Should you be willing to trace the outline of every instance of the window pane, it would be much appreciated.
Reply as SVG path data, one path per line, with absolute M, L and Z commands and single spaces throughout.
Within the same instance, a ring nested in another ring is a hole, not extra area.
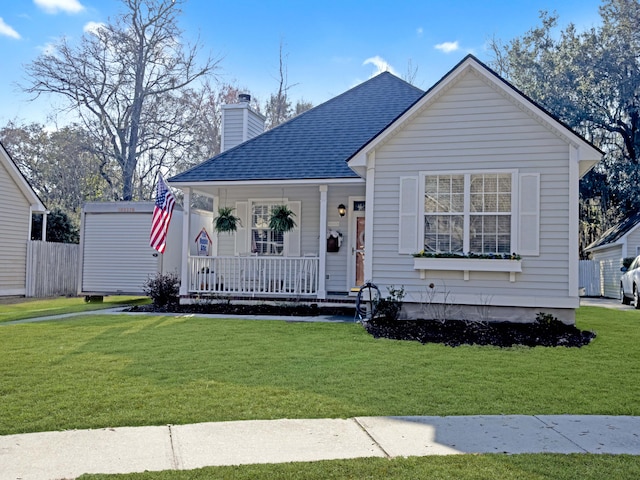
M 464 192 L 464 176 L 462 175 L 455 175 L 453 176 L 452 177 L 452 193 L 461 194 L 465 193 Z
M 498 211 L 501 212 L 510 212 L 511 210 L 511 194 L 501 193 L 500 193 L 498 197 Z
M 425 213 L 437 212 L 437 201 L 435 196 L 431 194 L 425 194 Z
M 282 255 L 284 251 L 284 237 L 283 233 L 275 233 L 268 228 L 271 211 L 275 203 L 254 203 L 251 209 L 251 252 L 260 255 Z
M 464 210 L 464 194 L 453 194 L 452 196 L 451 209 L 452 212 L 463 212 Z
M 425 220 L 424 245 L 425 251 L 436 252 L 461 252 L 463 245 L 463 216 L 435 215 L 426 215 Z

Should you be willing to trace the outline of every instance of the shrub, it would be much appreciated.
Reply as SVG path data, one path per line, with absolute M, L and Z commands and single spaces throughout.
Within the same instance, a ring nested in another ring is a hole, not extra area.
M 179 295 L 180 279 L 176 273 L 157 273 L 156 275 L 150 276 L 143 286 L 144 293 L 150 297 L 156 307 L 164 307 L 170 305 L 176 305 L 179 301 Z
M 401 311 L 405 294 L 404 286 L 396 289 L 393 285 L 386 288 L 389 294 L 387 298 L 378 301 L 375 307 L 375 316 L 394 321 L 398 319 Z

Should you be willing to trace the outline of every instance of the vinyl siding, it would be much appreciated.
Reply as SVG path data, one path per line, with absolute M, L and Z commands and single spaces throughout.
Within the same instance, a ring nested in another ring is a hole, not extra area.
M 601 291 L 605 297 L 614 298 L 619 298 L 620 284 L 620 278 L 623 273 L 619 270 L 622 266 L 622 245 L 613 245 L 597 251 L 592 254 L 592 259 L 600 263 L 600 281 Z
M 248 114 L 247 131 L 247 136 L 246 140 L 250 139 L 264 132 L 264 120 L 250 109 L 248 109 L 247 114 Z
M 636 227 L 630 231 L 626 238 L 627 249 L 626 256 L 630 257 L 634 257 L 640 255 L 640 251 L 638 251 L 640 248 L 640 228 Z
M 424 298 L 427 285 L 432 282 L 442 286 L 454 296 L 477 297 L 505 296 L 550 297 L 566 298 L 569 294 L 569 145 L 475 75 L 468 73 L 413 118 L 375 152 L 375 187 L 373 265 L 373 281 L 383 286 L 404 285 L 408 295 L 407 300 L 420 301 Z M 419 271 L 413 270 L 413 256 L 398 254 L 399 181 L 402 176 L 418 176 L 420 172 L 458 172 L 515 169 L 520 173 L 540 173 L 540 255 L 522 258 L 522 273 L 516 273 L 516 282 L 510 282 L 508 273 L 470 272 L 470 280 L 464 281 L 462 272 L 428 272 L 428 279 L 420 279 Z
M 244 127 L 244 108 L 229 108 L 223 110 L 223 147 L 225 151 L 230 149 L 244 141 L 243 133 Z
M 29 203 L 11 177 L 3 164 L 0 162 L 0 193 L 3 199 L 0 203 L 0 245 L 0 295 L 24 295 L 26 282 L 26 267 L 27 245 L 29 231 L 30 213 Z

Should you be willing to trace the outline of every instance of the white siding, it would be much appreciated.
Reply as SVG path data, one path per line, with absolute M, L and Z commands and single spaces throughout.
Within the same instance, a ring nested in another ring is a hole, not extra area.
M 247 131 L 247 137 L 244 139 L 246 140 L 250 139 L 264 132 L 264 125 L 265 121 L 260 115 L 254 112 L 250 109 L 248 109 L 247 114 L 248 114 Z
M 622 245 L 614 245 L 607 248 L 602 249 L 592 254 L 592 259 L 600 263 L 600 274 L 601 290 L 605 297 L 614 298 L 618 298 L 620 289 L 620 278 L 622 273 L 620 269 L 622 266 Z
M 457 295 L 467 299 L 511 296 L 516 297 L 538 297 L 543 308 L 545 298 L 555 297 L 562 299 L 572 295 L 569 291 L 569 222 L 573 220 L 569 218 L 569 146 L 474 74 L 467 74 L 430 105 L 411 120 L 375 152 L 376 166 L 373 261 L 373 281 L 382 286 L 404 285 L 408 293 L 407 301 L 424 299 L 427 285 L 432 282 L 445 286 L 452 298 Z M 509 274 L 472 272 L 468 281 L 463 280 L 463 272 L 428 272 L 427 279 L 420 279 L 419 272 L 413 269 L 413 256 L 398 254 L 398 239 L 399 183 L 401 177 L 417 175 L 422 172 L 486 170 L 517 170 L 519 174 L 540 174 L 540 225 L 539 256 L 523 257 L 521 273 L 516 274 L 516 282 L 509 282 Z
M 223 110 L 222 146 L 222 150 L 228 150 L 241 143 L 244 141 L 244 109 L 240 108 L 227 108 Z
M 29 203 L 11 177 L 2 163 L 0 163 L 0 192 L 2 199 L 0 206 L 0 295 L 24 295 L 26 282 L 26 262 L 30 215 Z
M 636 227 L 630 232 L 629 232 L 626 238 L 627 249 L 626 256 L 630 257 L 634 257 L 640 255 L 640 228 Z

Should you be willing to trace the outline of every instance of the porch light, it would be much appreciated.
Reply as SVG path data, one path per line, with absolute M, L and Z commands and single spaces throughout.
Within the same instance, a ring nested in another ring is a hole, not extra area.
M 338 207 L 338 210 L 340 217 L 344 217 L 346 213 L 346 208 L 344 204 L 340 204 Z

